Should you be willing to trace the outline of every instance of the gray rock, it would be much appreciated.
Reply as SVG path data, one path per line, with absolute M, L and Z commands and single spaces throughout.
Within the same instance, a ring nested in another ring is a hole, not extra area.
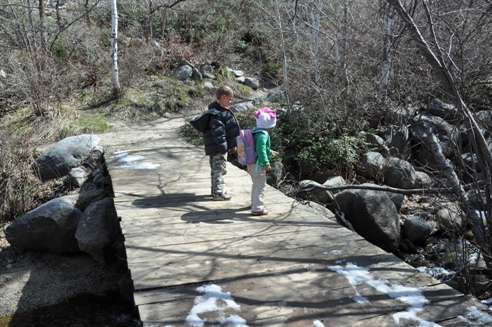
M 344 214 L 346 219 L 350 222 L 356 232 L 370 242 L 389 252 L 396 252 L 400 243 L 400 228 L 399 217 L 395 206 L 388 196 L 383 192 L 367 190 L 345 190 L 335 196 L 336 204 L 327 207 L 332 211 L 336 211 L 337 205 Z
M 388 196 L 395 206 L 395 207 L 398 212 L 401 208 L 403 204 L 405 199 L 405 195 L 393 192 L 391 192 L 377 191 L 385 194 Z M 365 185 L 374 186 L 375 184 L 368 183 L 364 183 L 360 185 Z
M 208 81 L 204 83 L 203 86 L 205 90 L 209 91 L 209 93 L 214 94 L 215 94 L 217 88 L 210 82 L 208 82 Z
M 412 139 L 419 144 L 426 144 L 426 137 L 432 133 L 435 134 L 439 141 L 443 155 L 447 157 L 451 154 L 456 144 L 458 144 L 459 132 L 458 128 L 450 124 L 440 117 L 433 116 L 427 112 L 422 112 L 413 119 L 411 127 L 411 131 Z M 417 158 L 421 164 L 428 164 L 432 166 L 439 165 L 431 150 L 426 147 L 428 146 L 423 146 L 418 152 Z
M 413 167 L 410 163 L 404 160 L 392 157 L 386 159 L 383 169 L 384 183 L 389 186 L 399 188 L 405 189 L 409 189 L 414 188 L 416 179 L 415 169 Z
M 108 195 L 103 189 L 99 188 L 92 188 L 94 189 L 87 190 L 81 193 L 76 194 L 71 196 L 74 206 L 79 209 L 83 212 L 87 209 L 87 207 L 93 203 L 100 201 L 108 197 Z
M 362 169 L 361 174 L 367 178 L 371 178 L 378 179 L 383 176 L 382 171 L 383 167 L 385 163 L 385 159 L 380 153 L 371 151 L 365 154 L 362 159 Z
M 88 174 L 85 170 L 79 167 L 78 167 L 70 170 L 69 174 L 71 179 L 71 183 L 76 187 L 81 187 L 86 180 L 87 180 Z
M 193 68 L 191 66 L 187 65 L 183 65 L 174 69 L 172 73 L 175 78 L 179 80 L 185 80 L 191 77 L 192 77 L 193 72 Z
M 437 98 L 433 98 L 430 102 L 428 108 L 428 112 L 434 116 L 440 117 L 446 120 L 453 120 L 459 117 L 458 111 L 454 105 L 445 103 L 439 99 Z
M 112 198 L 106 198 L 90 205 L 84 212 L 81 218 L 76 231 L 75 236 L 79 246 L 80 250 L 89 254 L 97 261 L 102 264 L 107 264 L 113 259 L 114 251 L 112 244 L 116 241 L 118 233 L 118 225 L 117 214 L 114 206 L 114 202 Z
M 238 103 L 240 104 L 236 104 L 232 106 L 231 105 L 231 109 L 236 112 L 244 112 L 253 107 L 251 106 L 253 105 L 246 103 Z
M 390 126 L 382 135 L 388 148 L 392 149 L 396 149 L 398 154 L 394 154 L 392 151 L 392 156 L 396 156 L 401 159 L 405 159 L 408 155 L 410 147 L 410 134 L 409 129 L 405 126 Z
M 435 218 L 439 228 L 444 231 L 448 231 L 453 232 L 460 231 L 463 225 L 462 218 L 459 211 L 455 208 L 442 208 L 436 213 Z
M 214 69 L 212 65 L 206 64 L 202 65 L 201 64 L 200 69 L 201 73 L 206 73 L 204 72 L 213 73 Z
M 244 81 L 244 83 L 245 85 L 250 87 L 254 90 L 258 89 L 259 87 L 259 80 L 255 78 L 250 77 L 246 77 Z
M 215 78 L 217 77 L 213 74 L 209 72 L 202 72 L 202 77 L 206 79 L 213 80 L 217 79 Z
M 332 192 L 331 191 L 319 188 L 315 188 L 312 192 L 313 197 L 314 196 L 318 203 L 326 205 L 326 204 L 330 204 L 334 202 L 334 197 Z M 324 186 L 327 186 L 325 182 Z
M 424 172 L 422 172 L 416 171 L 415 174 L 416 177 L 415 182 L 415 187 L 418 188 L 422 188 L 426 187 L 431 186 L 433 182 L 430 176 Z
M 62 197 L 54 199 L 31 211 L 16 220 L 6 227 L 5 234 L 8 241 L 12 246 L 22 249 L 30 250 L 49 251 L 57 253 L 74 252 L 79 251 L 78 245 L 74 236 L 80 219 L 83 213 L 73 205 L 71 199 Z
M 77 167 L 84 160 L 88 158 L 93 150 L 98 144 L 100 140 L 99 136 L 91 134 L 84 134 L 82 135 L 68 137 L 58 142 L 52 147 L 44 152 L 37 158 L 33 167 L 34 170 L 42 181 L 46 181 L 55 178 L 67 175 L 71 169 Z
M 427 221 L 417 216 L 410 216 L 406 218 L 402 228 L 402 233 L 403 237 L 407 238 L 415 244 L 420 244 L 424 243 L 427 238 L 431 235 L 432 231 L 431 225 L 427 223 Z
M 227 68 L 228 71 L 232 73 L 235 77 L 242 77 L 244 76 L 244 72 L 240 70 L 236 70 Z
M 342 186 L 346 185 L 346 183 L 345 179 L 341 176 L 335 176 L 326 180 L 323 184 L 324 186 L 329 187 Z M 333 190 L 335 191 L 330 191 L 334 194 L 338 193 L 341 191 Z
M 284 97 L 283 93 L 281 90 L 277 90 L 273 92 L 272 92 L 267 95 L 266 100 L 268 102 L 277 102 L 281 101 Z
M 203 76 L 199 70 L 195 68 L 192 68 L 192 76 L 191 76 L 193 79 L 200 80 L 204 77 Z

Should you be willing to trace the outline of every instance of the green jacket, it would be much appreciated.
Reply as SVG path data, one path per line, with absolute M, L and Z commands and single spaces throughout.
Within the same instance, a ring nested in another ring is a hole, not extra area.
M 270 147 L 270 137 L 268 131 L 264 129 L 255 127 L 252 130 L 254 137 L 255 150 L 258 156 L 257 159 L 257 163 L 262 166 L 266 166 L 270 165 L 270 158 L 273 152 Z

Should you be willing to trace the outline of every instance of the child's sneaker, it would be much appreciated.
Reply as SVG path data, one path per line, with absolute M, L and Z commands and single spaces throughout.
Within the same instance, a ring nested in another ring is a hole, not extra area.
M 227 201 L 231 200 L 231 196 L 230 196 L 226 194 L 214 194 L 213 197 L 214 200 L 217 201 Z
M 262 210 L 264 211 L 260 211 L 258 212 L 252 211 L 252 215 L 255 216 L 259 216 L 268 215 L 269 211 L 266 209 Z

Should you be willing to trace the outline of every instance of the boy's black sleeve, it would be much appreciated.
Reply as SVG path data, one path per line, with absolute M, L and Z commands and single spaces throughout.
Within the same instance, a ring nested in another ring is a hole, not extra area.
M 227 153 L 227 145 L 226 132 L 225 125 L 217 116 L 213 116 L 210 123 L 212 134 L 214 138 L 214 140 L 217 145 L 219 149 L 220 153 L 224 154 Z

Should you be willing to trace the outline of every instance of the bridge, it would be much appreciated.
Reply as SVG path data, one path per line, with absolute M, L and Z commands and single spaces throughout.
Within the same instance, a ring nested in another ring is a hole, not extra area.
M 106 157 L 115 195 L 115 204 L 124 236 L 129 268 L 134 287 L 134 301 L 144 327 L 167 326 L 408 326 L 491 326 L 492 322 L 483 305 L 407 264 L 394 255 L 386 252 L 368 242 L 357 234 L 339 225 L 330 211 L 316 204 L 303 204 L 268 186 L 266 200 L 270 215 L 257 217 L 250 214 L 251 181 L 246 171 L 229 164 L 225 182 L 232 201 L 213 201 L 210 192 L 210 166 L 202 148 L 189 145 L 178 136 L 178 127 L 186 122 L 181 118 L 163 120 L 160 124 L 144 123 L 129 130 L 129 134 L 150 133 L 146 139 L 115 142 L 110 134 L 102 135 L 103 144 L 111 144 Z

